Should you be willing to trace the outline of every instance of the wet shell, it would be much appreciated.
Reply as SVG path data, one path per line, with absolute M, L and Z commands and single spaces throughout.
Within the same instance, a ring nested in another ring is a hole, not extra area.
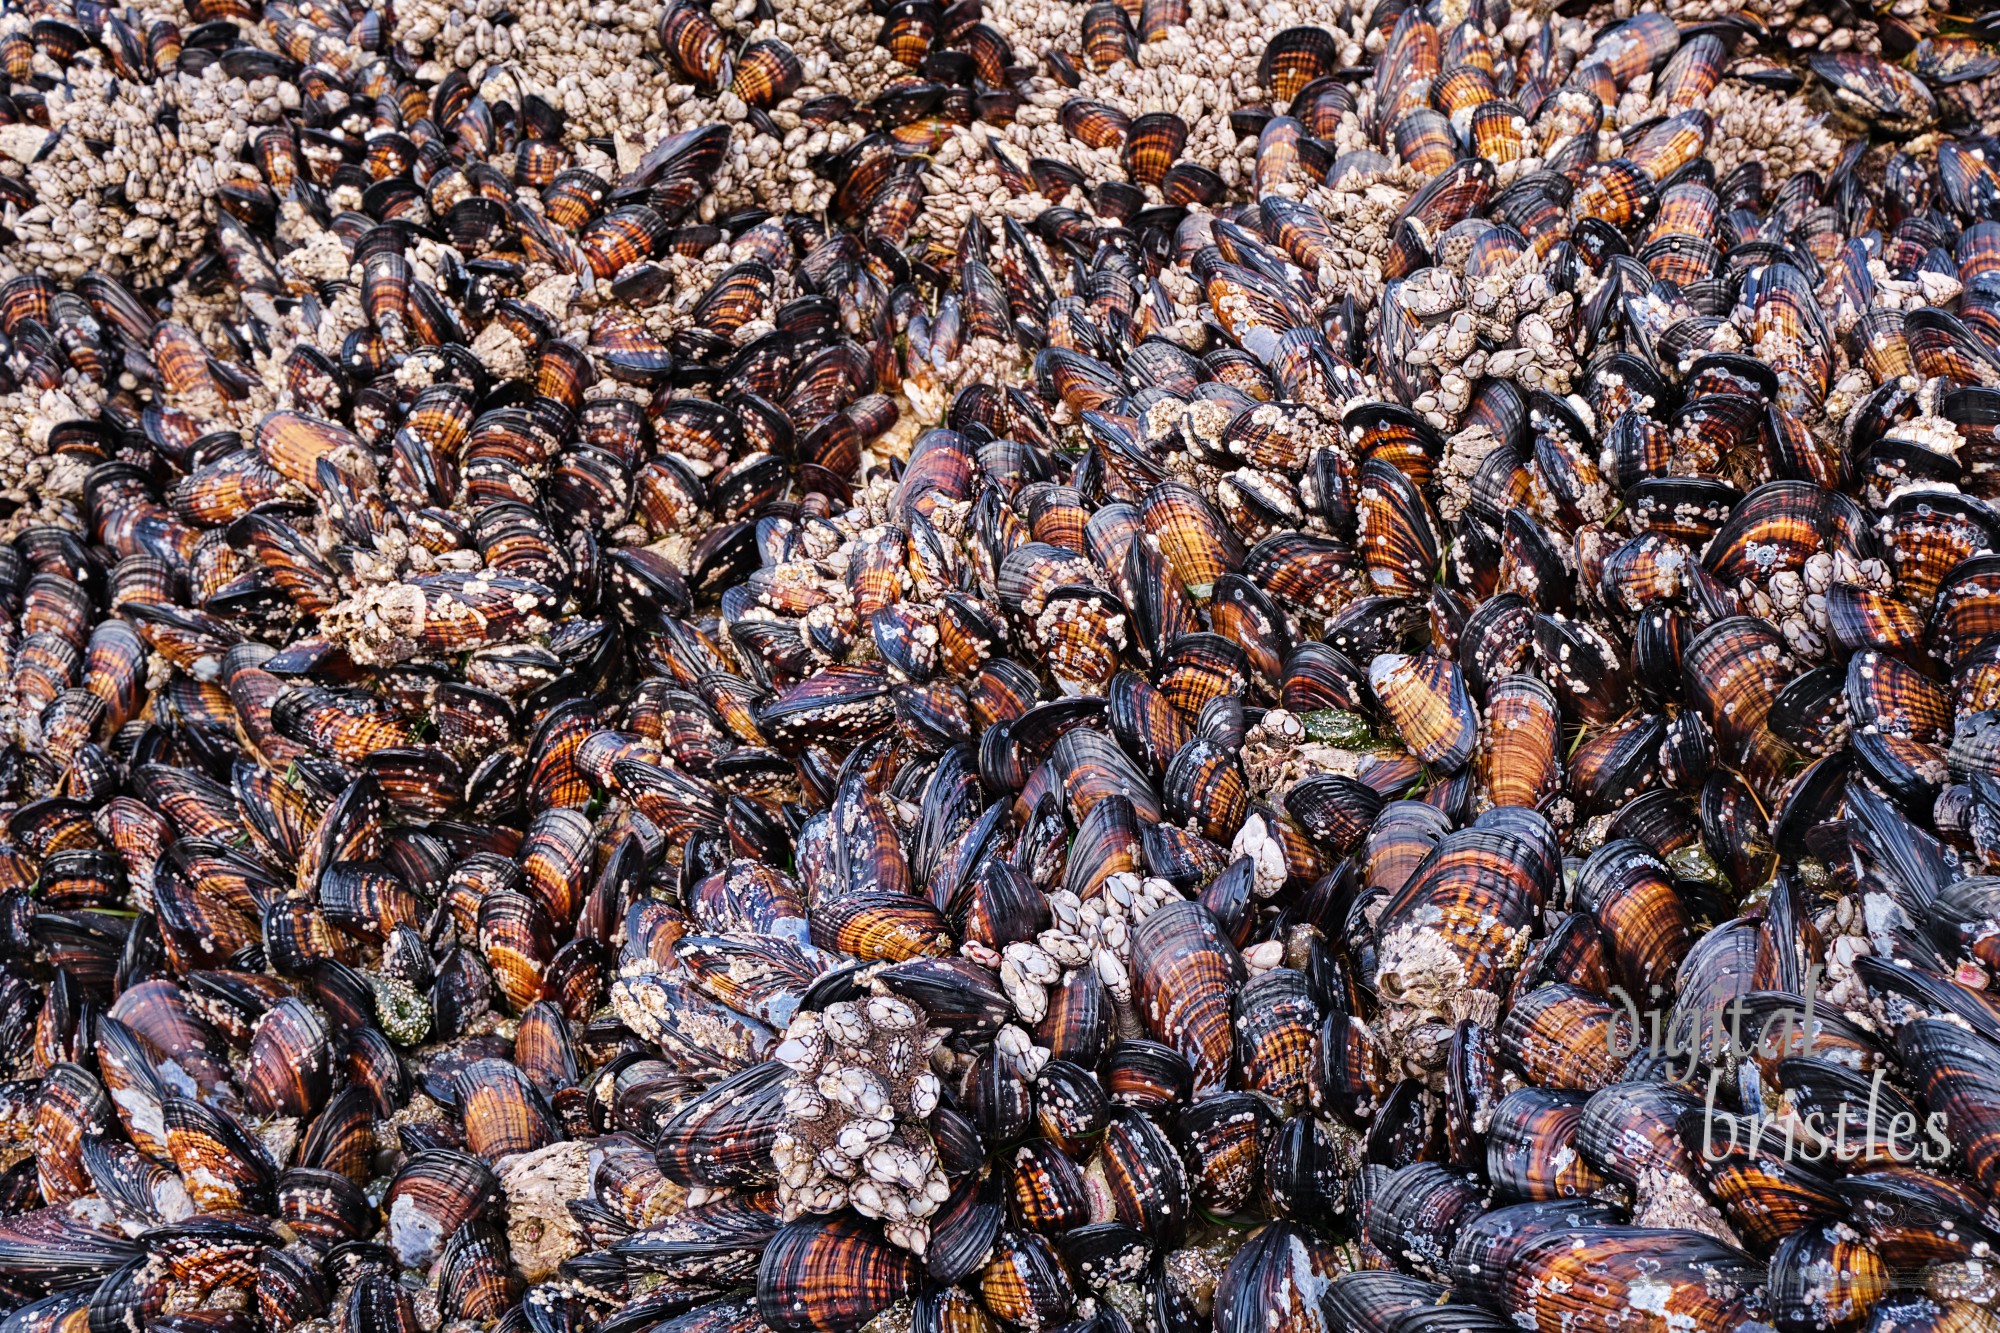
M 1456 662 L 1430 655 L 1384 654 L 1375 658 L 1369 669 L 1369 686 L 1414 755 L 1448 773 L 1461 767 L 1471 756 L 1478 737 L 1479 719 Z
M 1149 1029 L 1161 1040 L 1177 1049 L 1194 1069 L 1197 1089 L 1220 1085 L 1226 1077 L 1232 1052 L 1231 1008 L 1243 975 L 1242 961 L 1206 910 L 1194 903 L 1176 903 L 1148 916 L 1133 934 L 1133 970 L 1139 981 L 1137 999 Z
M 660 44 L 681 71 L 697 82 L 711 87 L 730 82 L 730 63 L 721 27 L 710 13 L 692 0 L 675 0 L 663 12 L 658 22 Z
M 878 1312 L 903 1296 L 912 1281 L 914 1264 L 907 1254 L 888 1245 L 873 1228 L 849 1218 L 800 1220 L 781 1229 L 764 1250 L 757 1273 L 758 1311 L 767 1327 L 787 1333 L 846 1333 L 862 1326 Z
M 1542 1086 L 1589 1091 L 1615 1081 L 1626 1057 L 1637 1049 L 1629 1016 L 1598 997 L 1566 984 L 1545 985 L 1515 1000 L 1497 1034 L 1499 1049 L 1508 1061 Z
M 1337 1250 L 1294 1223 L 1274 1221 L 1251 1236 L 1224 1270 L 1215 1290 L 1216 1326 L 1220 1333 L 1246 1333 L 1275 1319 L 1288 1329 L 1330 1330 L 1332 1316 L 1307 1294 L 1321 1291 L 1340 1267 Z
M 766 39 L 748 44 L 736 59 L 730 90 L 750 105 L 767 110 L 795 92 L 803 81 L 804 71 L 799 59 L 789 46 L 775 39 Z

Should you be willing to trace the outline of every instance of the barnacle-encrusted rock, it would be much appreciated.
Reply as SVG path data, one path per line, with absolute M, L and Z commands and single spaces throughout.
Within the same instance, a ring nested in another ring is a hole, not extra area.
M 529 1282 L 540 1282 L 555 1273 L 562 1261 L 584 1250 L 588 1237 L 566 1206 L 573 1200 L 590 1196 L 600 1156 L 589 1142 L 575 1141 L 557 1144 L 510 1159 L 499 1173 L 500 1186 L 505 1193 L 510 1257 Z

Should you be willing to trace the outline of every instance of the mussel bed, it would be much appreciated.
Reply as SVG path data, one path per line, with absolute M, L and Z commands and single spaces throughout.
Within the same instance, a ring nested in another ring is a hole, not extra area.
M 2000 15 L 1896 5 L 1287 0 L 750 0 L 737 6 L 338 0 L 8 0 L 0 10 L 0 1217 L 0 1333 L 2000 1333 L 2000 131 Z

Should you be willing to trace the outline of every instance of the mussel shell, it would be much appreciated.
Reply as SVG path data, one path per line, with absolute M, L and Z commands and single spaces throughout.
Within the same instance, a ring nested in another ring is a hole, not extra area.
M 756 1282 L 758 1311 L 767 1327 L 787 1333 L 855 1333 L 877 1313 L 903 1296 L 914 1277 L 914 1262 L 908 1254 L 889 1245 L 874 1228 L 852 1217 L 804 1218 L 780 1229 L 763 1251 Z

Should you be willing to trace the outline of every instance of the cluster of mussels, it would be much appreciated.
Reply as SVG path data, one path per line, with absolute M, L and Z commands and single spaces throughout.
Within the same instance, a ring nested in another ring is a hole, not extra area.
M 1203 0 L 709 7 L 274 0 L 8 0 L 0 25 L 0 1087 L 0 1333 L 1591 1333 L 2000 1333 L 2000 140 L 1984 118 L 2000 23 L 1912 3 L 1770 28 L 1753 12 L 1540 13 L 1495 0 L 1222 6 Z

